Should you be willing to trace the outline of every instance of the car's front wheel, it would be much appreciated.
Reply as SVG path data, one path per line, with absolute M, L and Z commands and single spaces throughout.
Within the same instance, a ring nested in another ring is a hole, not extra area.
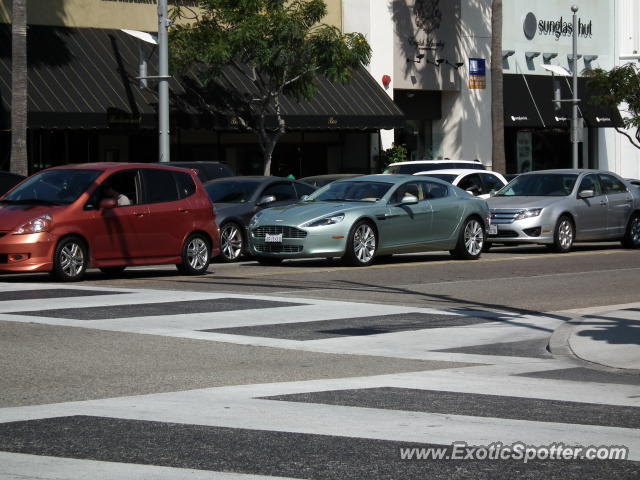
M 220 242 L 221 252 L 220 259 L 225 262 L 237 262 L 243 253 L 244 245 L 244 237 L 240 226 L 233 222 L 229 222 L 222 225 L 220 229 Z
M 374 259 L 377 246 L 377 235 L 371 223 L 367 221 L 358 221 L 352 228 L 348 237 L 345 255 L 343 256 L 343 260 L 348 264 L 352 266 L 367 266 L 372 264 Z
M 558 219 L 554 233 L 554 239 L 553 243 L 548 247 L 557 253 L 566 253 L 571 250 L 574 240 L 574 226 L 572 220 L 567 215 L 563 215 Z
M 70 236 L 64 238 L 58 243 L 54 252 L 52 275 L 58 280 L 67 282 L 74 281 L 80 281 L 84 277 L 88 264 L 88 258 L 87 249 L 82 239 L 76 236 Z
M 640 214 L 635 213 L 630 219 L 624 237 L 622 240 L 622 245 L 626 248 L 640 248 Z
M 460 259 L 473 260 L 479 258 L 483 250 L 485 235 L 485 231 L 483 226 L 477 218 L 471 217 L 466 220 L 459 234 L 458 241 L 455 249 L 450 251 L 451 255 Z
M 186 275 L 200 275 L 206 273 L 210 260 L 210 247 L 207 238 L 200 234 L 192 234 L 186 241 L 183 246 L 182 253 L 182 263 L 176 265 L 179 272 Z

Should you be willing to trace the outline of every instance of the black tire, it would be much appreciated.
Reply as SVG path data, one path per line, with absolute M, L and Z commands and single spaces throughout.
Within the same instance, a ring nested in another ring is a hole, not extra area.
M 468 217 L 465 221 L 459 233 L 458 240 L 455 248 L 450 250 L 450 254 L 457 259 L 474 260 L 479 258 L 482 252 L 484 246 L 485 232 L 484 226 L 482 221 L 476 217 Z
M 566 215 L 561 215 L 556 224 L 554 232 L 553 244 L 548 247 L 553 251 L 557 253 L 566 253 L 571 250 L 575 237 L 575 232 L 574 225 L 570 217 Z
M 627 226 L 626 232 L 621 242 L 623 247 L 635 249 L 640 248 L 640 214 L 636 213 L 631 216 L 631 217 Z
M 211 257 L 211 248 L 208 240 L 203 234 L 192 234 L 184 243 L 182 251 L 182 263 L 176 265 L 179 272 L 186 275 L 201 275 L 207 272 Z
M 101 267 L 100 270 L 103 273 L 108 276 L 116 276 L 120 274 L 124 271 L 126 267 L 124 266 L 113 266 L 109 267 Z
M 272 257 L 260 256 L 256 256 L 255 258 L 258 263 L 262 265 L 269 266 L 276 266 L 281 264 L 283 260 L 282 258 Z
M 378 236 L 372 224 L 368 221 L 362 220 L 353 225 L 351 229 L 347 240 L 346 251 L 343 257 L 343 261 L 348 265 L 361 267 L 373 264 L 378 243 Z
M 55 249 L 53 259 L 53 269 L 51 273 L 55 279 L 65 282 L 79 281 L 83 279 L 88 265 L 88 255 L 86 246 L 84 242 L 80 237 L 74 236 L 68 236 L 60 240 Z
M 220 228 L 220 247 L 221 253 L 218 259 L 223 262 L 230 263 L 238 261 L 243 254 L 245 249 L 245 243 L 243 230 L 236 222 L 226 222 Z

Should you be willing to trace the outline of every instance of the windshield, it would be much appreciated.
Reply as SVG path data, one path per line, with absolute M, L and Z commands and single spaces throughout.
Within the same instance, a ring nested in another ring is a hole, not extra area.
M 451 183 L 457 178 L 457 175 L 453 174 L 433 174 L 429 173 L 423 175 L 435 178 Z
M 28 179 L 5 197 L 1 202 L 5 203 L 56 205 L 68 205 L 76 201 L 89 187 L 102 172 L 101 170 L 92 170 L 67 169 L 63 170 L 47 170 L 34 175 Z
M 356 181 L 339 181 L 328 184 L 308 197 L 307 201 L 347 201 L 374 202 L 382 198 L 393 185 L 389 183 Z
M 466 162 L 445 161 L 441 162 L 436 161 L 432 162 L 421 162 L 390 165 L 382 172 L 386 174 L 413 174 L 424 171 L 448 169 L 465 169 L 484 170 L 485 168 L 483 164 L 478 162 Z
M 499 191 L 495 196 L 566 196 L 571 194 L 578 176 L 577 174 L 529 174 L 522 175 L 513 180 L 506 186 Z
M 229 180 L 225 181 L 210 182 L 204 186 L 213 203 L 244 203 L 249 202 L 260 184 L 260 181 L 242 180 Z

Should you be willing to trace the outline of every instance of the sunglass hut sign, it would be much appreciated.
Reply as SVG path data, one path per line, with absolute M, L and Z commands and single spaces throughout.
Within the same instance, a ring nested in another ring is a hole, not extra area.
M 573 22 L 572 18 L 565 19 L 562 15 L 557 19 L 538 19 L 534 13 L 530 12 L 525 18 L 524 25 L 524 31 L 526 38 L 530 40 L 534 38 L 536 34 L 547 36 L 551 36 L 558 40 L 562 37 L 571 37 L 573 34 Z M 591 20 L 586 24 L 582 19 L 578 19 L 577 33 L 579 37 L 591 38 L 593 34 L 593 23 Z

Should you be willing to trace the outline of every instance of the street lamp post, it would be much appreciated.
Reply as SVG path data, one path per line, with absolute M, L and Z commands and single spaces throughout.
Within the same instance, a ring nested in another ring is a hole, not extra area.
M 169 112 L 169 79 L 168 56 L 168 27 L 169 23 L 168 14 L 168 0 L 158 0 L 158 37 L 159 55 L 158 96 L 159 103 L 158 107 L 159 135 L 159 162 L 170 162 L 170 135 Z
M 578 168 L 579 137 L 578 130 L 578 78 L 577 63 L 578 59 L 577 52 L 577 44 L 578 30 L 577 16 L 578 6 L 574 5 L 571 8 L 573 15 L 573 29 L 572 68 L 573 91 L 572 106 L 571 136 L 572 148 L 572 163 L 574 169 Z

